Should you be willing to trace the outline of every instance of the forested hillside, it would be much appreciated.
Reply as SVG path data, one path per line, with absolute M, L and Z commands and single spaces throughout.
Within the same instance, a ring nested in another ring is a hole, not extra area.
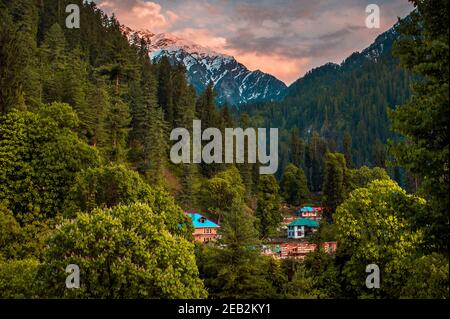
M 399 37 L 395 26 L 378 37 L 372 45 L 361 52 L 354 53 L 339 65 L 330 63 L 312 70 L 291 85 L 286 99 L 278 103 L 250 106 L 244 110 L 257 120 L 263 121 L 265 126 L 278 127 L 284 131 L 283 159 L 285 164 L 294 157 L 305 157 L 305 150 L 300 155 L 292 153 L 298 150 L 292 146 L 292 138 L 299 139 L 311 145 L 312 140 L 323 139 L 322 151 L 315 149 L 313 157 L 323 158 L 325 147 L 332 151 L 346 152 L 351 165 L 358 167 L 364 165 L 386 167 L 387 161 L 385 146 L 388 139 L 395 138 L 388 116 L 388 109 L 394 109 L 406 101 L 411 95 L 412 74 L 401 67 L 398 58 L 392 55 L 393 41 Z M 313 180 L 309 184 L 316 184 Z

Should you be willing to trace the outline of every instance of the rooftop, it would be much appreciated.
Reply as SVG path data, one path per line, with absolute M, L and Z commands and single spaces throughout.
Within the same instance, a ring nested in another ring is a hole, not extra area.
M 288 227 L 293 226 L 301 226 L 314 227 L 318 227 L 319 225 L 319 223 L 318 222 L 311 219 L 305 218 L 299 218 L 289 224 Z
M 219 228 L 220 226 L 209 220 L 200 214 L 195 212 L 186 212 L 187 215 L 191 217 L 193 224 L 194 228 Z
M 299 212 L 318 212 L 319 210 L 319 212 L 323 209 L 320 207 L 305 206 L 303 207 L 302 208 L 297 211 Z

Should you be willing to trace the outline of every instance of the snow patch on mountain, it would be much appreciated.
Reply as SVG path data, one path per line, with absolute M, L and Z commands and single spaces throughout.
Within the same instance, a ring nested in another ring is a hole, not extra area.
M 244 65 L 240 63 L 232 56 L 220 53 L 213 50 L 172 34 L 168 33 L 155 34 L 149 31 L 134 31 L 128 28 L 124 28 L 124 32 L 132 41 L 136 36 L 141 39 L 144 39 L 147 44 L 150 58 L 155 62 L 165 56 L 173 63 L 183 63 L 186 68 L 188 80 L 194 87 L 198 93 L 202 93 L 211 81 L 217 94 L 217 102 L 221 104 L 225 102 L 238 107 L 242 105 L 252 103 L 278 101 L 284 98 L 287 91 L 287 87 L 284 83 L 273 76 L 259 71 L 250 71 Z

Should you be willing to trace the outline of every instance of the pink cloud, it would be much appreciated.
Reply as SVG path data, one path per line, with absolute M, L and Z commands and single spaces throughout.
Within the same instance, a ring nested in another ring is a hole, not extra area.
M 139 30 L 140 29 L 147 29 L 153 32 L 162 32 L 166 30 L 179 19 L 178 15 L 174 12 L 170 10 L 163 12 L 161 5 L 153 2 L 149 2 L 141 0 L 107 0 L 98 2 L 98 7 L 108 13 L 114 13 L 121 23 L 133 29 Z
M 380 5 L 381 9 L 381 29 L 366 29 L 365 24 L 365 2 L 361 0 L 335 0 L 323 1 L 295 0 L 283 1 L 284 5 L 267 0 L 255 2 L 249 1 L 244 2 L 225 0 L 174 0 L 168 1 L 152 0 L 98 0 L 100 8 L 110 14 L 114 12 L 122 24 L 134 29 L 147 29 L 154 33 L 169 32 L 221 53 L 231 55 L 252 70 L 258 69 L 275 76 L 289 84 L 313 68 L 328 62 L 340 63 L 353 52 L 367 47 L 378 35 L 392 26 L 396 21 L 397 15 L 406 15 L 413 8 L 404 0 L 383 1 Z
M 221 53 L 225 53 L 224 49 L 226 45 L 226 38 L 214 35 L 207 29 L 201 28 L 185 28 L 176 31 L 172 33 L 179 37 L 193 42 L 199 45 L 210 48 Z

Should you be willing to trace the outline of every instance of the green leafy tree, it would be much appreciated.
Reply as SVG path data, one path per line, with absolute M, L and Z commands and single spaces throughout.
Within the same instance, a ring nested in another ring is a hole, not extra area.
M 37 282 L 37 274 L 40 263 L 36 259 L 13 260 L 2 261 L 0 258 L 0 299 L 24 299 L 37 298 L 39 289 Z
M 73 217 L 75 213 L 82 212 L 89 212 L 98 207 L 102 207 L 111 208 L 121 204 L 125 205 L 129 205 L 135 202 L 141 202 L 149 204 L 155 214 L 160 214 L 165 222 L 168 229 L 174 234 L 181 235 L 190 240 L 193 232 L 190 219 L 182 211 L 171 196 L 164 190 L 159 187 L 152 187 L 143 180 L 138 173 L 128 169 L 123 165 L 113 164 L 111 165 L 94 168 L 90 168 L 78 173 L 76 176 L 65 205 L 68 217 Z
M 227 170 L 219 173 L 214 177 L 206 181 L 202 187 L 200 196 L 200 200 L 202 207 L 212 213 L 217 214 L 220 222 L 220 218 L 227 212 L 234 202 L 243 200 L 245 195 L 245 187 L 243 183 L 238 169 L 233 166 Z
M 200 279 L 193 252 L 193 244 L 182 238 L 171 234 L 165 225 L 163 216 L 157 213 L 147 204 L 136 203 L 128 206 L 119 205 L 111 209 L 96 209 L 89 213 L 81 213 L 73 220 L 67 220 L 55 233 L 49 241 L 49 246 L 45 261 L 39 271 L 46 297 L 71 298 L 192 298 L 205 298 L 207 294 Z M 79 265 L 81 282 L 79 289 L 65 289 L 65 267 L 70 264 Z
M 40 108 L 37 113 L 13 111 L 0 118 L 0 190 L 0 200 L 6 201 L 8 206 L 16 216 L 33 212 L 50 217 L 62 212 L 64 201 L 74 180 L 76 173 L 88 167 L 98 165 L 100 159 L 97 151 L 79 139 L 73 131 L 78 124 L 77 116 L 67 104 L 54 103 Z
M 16 220 L 12 212 L 5 207 L 4 205 L 0 204 L 0 261 L 4 258 L 8 258 L 15 257 L 19 248 L 18 239 L 21 233 L 21 228 L 19 224 Z
M 4 259 L 7 260 L 31 258 L 41 259 L 44 253 L 46 246 L 46 240 L 54 228 L 57 221 L 55 220 L 50 220 L 40 217 L 38 213 L 29 213 L 17 220 L 12 212 L 0 203 L 0 260 Z
M 286 297 L 290 299 L 316 299 L 318 294 L 318 293 L 315 287 L 316 283 L 316 279 L 311 275 L 309 271 L 303 263 L 300 263 L 295 265 L 293 276 L 286 286 Z
M 259 190 L 257 198 L 257 207 L 256 211 L 257 223 L 260 235 L 261 238 L 265 238 L 276 233 L 278 227 L 283 219 L 280 210 L 281 201 L 279 194 L 279 186 L 274 176 L 270 175 L 265 175 L 260 178 L 259 186 Z
M 348 191 L 358 188 L 365 187 L 371 182 L 377 180 L 391 180 L 385 169 L 379 167 L 371 168 L 364 166 L 362 168 L 350 170 L 349 174 L 350 176 L 350 180 L 349 185 L 351 189 Z
M 342 276 L 345 289 L 344 293 L 354 297 L 360 296 L 373 297 L 385 297 L 396 298 L 400 297 L 402 288 L 405 284 L 408 276 L 407 272 L 409 261 L 415 254 L 423 238 L 420 230 L 414 229 L 410 218 L 426 208 L 425 200 L 414 195 L 409 195 L 394 182 L 390 180 L 377 180 L 368 184 L 366 188 L 359 188 L 350 193 L 349 197 L 339 206 L 333 217 L 337 228 L 338 251 L 342 265 Z M 380 268 L 381 288 L 373 290 L 365 289 L 365 282 L 367 274 L 365 273 L 366 265 L 375 264 Z
M 111 106 L 110 103 L 110 97 L 107 91 L 106 85 L 102 79 L 100 79 L 88 88 L 86 98 L 86 102 L 90 109 L 90 112 L 87 112 L 83 122 L 80 123 L 81 131 L 86 138 L 89 144 L 98 148 L 103 151 L 107 145 L 108 134 L 106 124 L 106 119 L 110 111 Z
M 432 254 L 419 257 L 412 262 L 409 271 L 409 275 L 407 280 L 401 291 L 401 296 L 405 298 L 416 299 L 449 299 L 449 267 L 448 258 L 442 254 L 433 253 Z
M 308 270 L 309 274 L 314 280 L 314 287 L 318 298 L 323 299 L 337 298 L 341 297 L 340 276 L 339 270 L 335 263 L 335 256 L 321 250 L 318 250 L 307 255 L 304 261 L 305 266 Z

